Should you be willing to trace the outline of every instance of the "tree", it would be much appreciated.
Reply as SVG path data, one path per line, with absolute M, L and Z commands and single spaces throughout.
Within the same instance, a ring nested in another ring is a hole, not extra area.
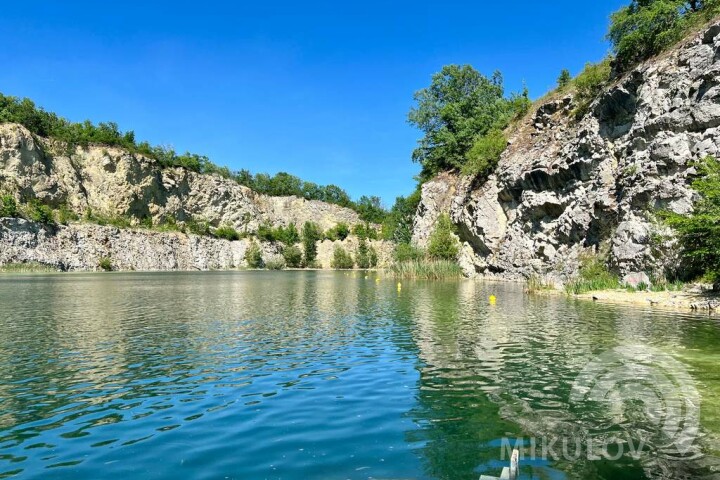
M 557 83 L 559 89 L 563 89 L 569 85 L 572 79 L 570 72 L 566 69 L 563 69 L 560 74 L 558 78 Z
M 283 250 L 283 256 L 288 267 L 293 268 L 298 268 L 302 266 L 302 254 L 301 250 L 297 247 L 293 245 L 287 245 Z
M 361 196 L 356 205 L 356 210 L 359 214 L 361 219 L 366 222 L 377 223 L 382 223 L 384 220 L 387 214 L 386 210 L 382 207 L 380 198 L 376 196 Z
M 418 142 L 419 146 L 414 150 L 412 158 L 423 166 L 422 178 L 429 178 L 440 171 L 458 169 L 465 163 L 467 154 L 477 139 L 494 129 L 504 129 L 512 118 L 528 109 L 529 101 L 526 90 L 522 95 L 505 98 L 502 75 L 496 71 L 491 78 L 483 76 L 469 65 L 448 65 L 432 77 L 431 85 L 415 93 L 416 106 L 412 108 L 408 115 L 408 122 L 424 131 L 424 137 Z
M 692 188 L 700 194 L 700 199 L 695 203 L 693 213 L 689 215 L 683 215 L 667 212 L 663 214 L 669 225 L 677 231 L 682 249 L 682 253 L 688 264 L 691 275 L 703 275 L 716 282 L 720 281 L 720 162 L 711 156 L 697 164 L 698 176 L 692 183 Z
M 304 261 L 305 265 L 310 266 L 314 263 L 317 257 L 317 247 L 316 242 L 322 239 L 322 233 L 316 224 L 308 221 L 303 225 L 302 234 L 302 240 L 304 252 Z
M 411 242 L 413 225 L 416 211 L 421 199 L 421 191 L 419 187 L 409 197 L 397 197 L 395 203 L 387 216 L 383 226 L 382 234 L 384 239 L 393 241 L 399 244 L 408 244 Z
M 358 246 L 356 252 L 356 256 L 357 264 L 359 268 L 364 269 L 371 268 L 370 249 L 367 242 L 366 238 L 360 238 Z
M 435 228 L 430 236 L 427 251 L 429 257 L 433 259 L 456 260 L 459 252 L 459 247 L 458 242 L 453 233 L 454 228 L 448 214 L 441 214 L 437 220 Z
M 262 255 L 262 251 L 260 247 L 256 242 L 252 241 L 248 247 L 245 253 L 245 259 L 247 263 L 249 268 L 264 268 L 264 263 Z
M 502 131 L 495 129 L 484 136 L 478 138 L 467 155 L 467 161 L 462 168 L 462 173 L 470 175 L 479 175 L 487 177 L 496 167 L 502 154 L 505 150 L 507 146 L 507 140 Z
M 334 269 L 352 269 L 354 266 L 354 262 L 352 257 L 341 245 L 336 245 L 334 249 L 333 256 L 331 263 L 331 267 Z

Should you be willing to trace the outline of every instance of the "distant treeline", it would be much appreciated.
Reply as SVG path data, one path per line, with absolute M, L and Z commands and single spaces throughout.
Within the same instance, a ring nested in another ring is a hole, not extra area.
M 363 196 L 357 201 L 353 201 L 345 190 L 335 185 L 321 185 L 305 181 L 284 171 L 273 176 L 262 173 L 254 175 L 244 169 L 236 172 L 215 164 L 206 156 L 188 152 L 179 154 L 169 147 L 150 145 L 147 141 L 138 142 L 133 131 L 122 132 L 115 122 L 102 122 L 97 124 L 87 121 L 79 123 L 70 121 L 36 106 L 30 99 L 7 96 L 0 93 L 0 123 L 8 122 L 21 124 L 34 134 L 43 137 L 55 139 L 64 143 L 71 149 L 78 146 L 85 147 L 94 144 L 118 147 L 155 159 L 164 167 L 169 168 L 179 167 L 202 174 L 217 174 L 246 186 L 260 193 L 272 196 L 296 196 L 310 200 L 318 200 L 353 209 L 359 213 L 364 222 L 382 223 L 388 213 L 382 207 L 380 198 L 376 196 Z

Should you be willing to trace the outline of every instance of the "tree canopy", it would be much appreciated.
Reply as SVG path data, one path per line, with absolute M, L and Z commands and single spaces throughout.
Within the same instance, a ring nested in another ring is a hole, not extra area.
M 413 160 L 421 164 L 423 169 L 421 177 L 428 178 L 441 171 L 461 168 L 467 160 L 467 154 L 477 140 L 493 130 L 503 130 L 512 118 L 526 111 L 530 104 L 526 91 L 521 95 L 513 95 L 509 98 L 505 97 L 502 75 L 497 71 L 489 78 L 484 76 L 469 65 L 447 65 L 438 73 L 433 75 L 430 86 L 415 93 L 414 97 L 416 104 L 408 113 L 408 122 L 424 131 L 424 137 L 420 140 L 412 156 Z

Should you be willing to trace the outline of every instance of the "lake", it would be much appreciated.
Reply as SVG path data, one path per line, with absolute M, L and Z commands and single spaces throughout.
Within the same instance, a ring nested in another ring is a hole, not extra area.
M 482 474 L 499 475 L 511 446 L 523 445 L 522 479 L 572 479 L 720 478 L 720 319 L 712 317 L 599 304 L 555 296 L 525 296 L 521 285 L 477 282 L 404 282 L 399 291 L 395 281 L 369 274 L 333 272 L 212 272 L 15 275 L 0 276 L 0 477 L 71 479 L 205 479 L 476 479 Z

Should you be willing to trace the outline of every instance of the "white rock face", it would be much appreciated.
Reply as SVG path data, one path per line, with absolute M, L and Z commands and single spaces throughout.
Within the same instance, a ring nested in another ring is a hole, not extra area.
M 669 244 L 653 245 L 658 233 L 668 233 L 653 217 L 660 208 L 686 214 L 692 210 L 694 192 L 688 186 L 695 171 L 690 164 L 708 155 L 717 155 L 720 148 L 720 24 L 715 24 L 671 52 L 638 67 L 610 86 L 590 107 L 590 113 L 577 122 L 570 113 L 575 105 L 570 96 L 543 105 L 514 133 L 494 175 L 485 180 L 443 175 L 424 185 L 415 223 L 414 240 L 422 245 L 441 211 L 449 213 L 465 245 L 462 262 L 467 274 L 520 278 L 535 274 L 565 277 L 577 269 L 579 254 L 608 244 L 611 262 L 623 275 L 634 272 L 657 272 L 677 267 L 677 257 Z M 658 246 L 667 250 L 658 256 Z
M 131 216 L 139 218 L 151 217 L 157 224 L 168 216 L 179 220 L 200 219 L 210 222 L 214 226 L 229 225 L 241 231 L 254 232 L 264 222 L 277 226 L 293 223 L 300 228 L 305 221 L 317 222 L 323 229 L 328 229 L 341 222 L 353 225 L 360 222 L 358 214 L 352 210 L 331 204 L 294 197 L 268 197 L 217 175 L 202 175 L 182 169 L 161 169 L 155 160 L 117 148 L 96 146 L 77 148 L 69 155 L 64 146 L 47 140 L 40 141 L 23 127 L 16 124 L 1 124 L 0 129 L 0 190 L 24 199 L 39 198 L 45 203 L 56 206 L 65 204 L 81 216 L 89 209 L 96 214 L 107 216 Z

